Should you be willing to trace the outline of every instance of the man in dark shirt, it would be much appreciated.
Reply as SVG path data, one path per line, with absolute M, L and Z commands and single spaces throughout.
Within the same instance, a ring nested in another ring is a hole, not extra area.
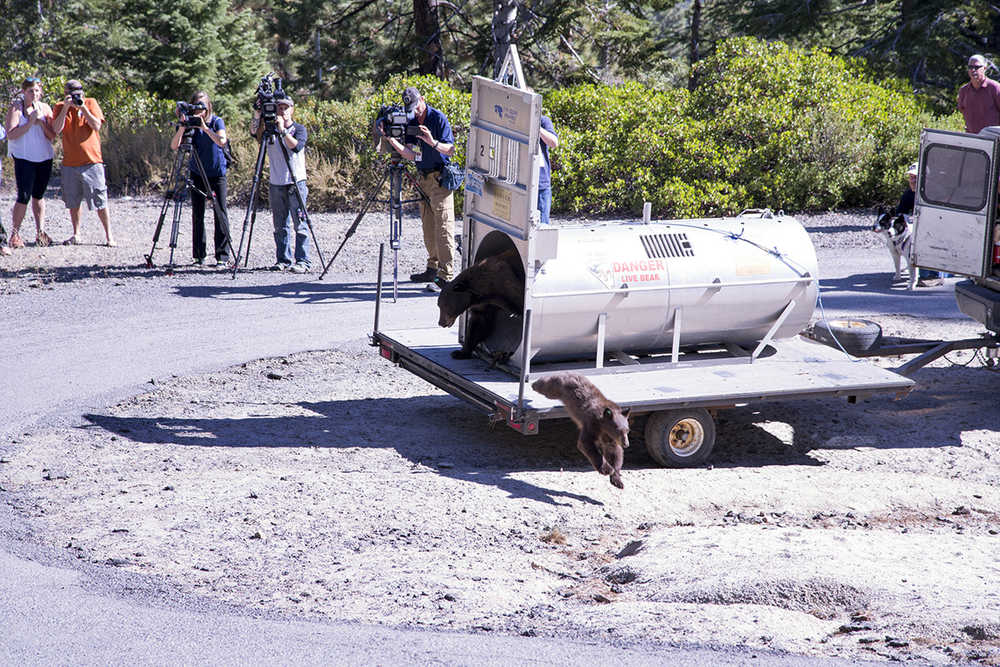
M 910 167 L 907 173 L 908 179 L 908 186 L 901 196 L 900 201 L 895 210 L 894 215 L 904 214 L 908 216 L 913 214 L 918 172 L 918 163 L 914 163 Z M 926 269 L 918 269 L 918 281 L 917 285 L 920 287 L 932 287 L 941 285 L 943 281 L 940 272 Z
M 454 276 L 455 241 L 454 236 L 454 193 L 440 184 L 441 171 L 455 153 L 454 137 L 449 121 L 443 113 L 427 104 L 424 98 L 415 87 L 407 87 L 402 96 L 410 125 L 417 128 L 418 136 L 407 141 L 415 140 L 414 144 L 406 144 L 393 137 L 385 137 L 389 144 L 404 158 L 415 162 L 418 172 L 418 184 L 431 202 L 421 202 L 421 213 L 424 241 L 428 256 L 425 271 L 410 275 L 410 281 L 432 283 L 436 277 L 450 281 Z

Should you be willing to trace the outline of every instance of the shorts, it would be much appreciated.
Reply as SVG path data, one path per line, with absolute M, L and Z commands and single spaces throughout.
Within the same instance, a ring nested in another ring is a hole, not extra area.
M 103 210 L 107 205 L 107 190 L 105 180 L 105 172 L 103 163 L 97 163 L 78 167 L 62 166 L 62 196 L 67 208 L 72 209 L 80 207 L 82 201 L 86 200 L 89 209 Z
M 17 187 L 16 202 L 22 204 L 28 204 L 31 198 L 42 199 L 46 191 L 50 179 L 52 167 L 52 159 L 36 162 L 14 157 L 15 178 Z

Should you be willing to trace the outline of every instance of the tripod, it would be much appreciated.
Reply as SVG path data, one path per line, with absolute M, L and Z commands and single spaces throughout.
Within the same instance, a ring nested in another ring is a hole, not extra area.
M 234 280 L 238 270 L 242 252 L 244 237 L 247 241 L 247 255 L 243 266 L 249 264 L 250 244 L 256 216 L 256 203 L 267 146 L 275 144 L 275 138 L 280 147 L 285 166 L 288 173 L 292 173 L 288 150 L 283 141 L 278 135 L 274 120 L 264 120 L 264 129 L 256 160 L 247 212 L 245 216 L 238 250 L 233 267 L 233 276 Z M 307 212 L 304 200 L 296 184 L 292 184 L 291 188 L 294 192 L 298 203 L 297 214 L 301 221 L 305 222 L 311 235 L 320 263 L 324 262 L 315 233 Z M 249 224 L 249 237 L 247 233 Z
M 430 200 L 420 187 L 413 175 L 407 171 L 400 155 L 392 151 L 389 163 L 378 183 L 367 196 L 364 205 L 347 231 L 342 242 L 319 277 L 321 279 L 325 276 L 333 262 L 356 230 L 360 222 L 388 179 L 390 184 L 390 199 L 384 202 L 389 205 L 389 224 L 390 246 L 394 254 L 393 283 L 393 301 L 398 300 L 398 252 L 401 246 L 402 220 L 402 205 L 422 201 L 429 206 Z M 411 199 L 401 200 L 402 181 L 404 176 L 420 196 Z
M 174 266 L 174 254 L 177 244 L 182 204 L 190 188 L 211 201 L 216 218 L 225 222 L 226 230 L 225 244 L 228 249 L 228 254 L 232 257 L 232 247 L 230 238 L 228 217 L 212 191 L 204 166 L 197 152 L 193 147 L 193 136 L 197 128 L 190 127 L 184 130 L 182 141 L 178 149 L 165 197 L 154 233 L 151 250 L 145 257 L 148 269 L 154 267 L 153 258 L 169 206 L 173 203 L 173 212 L 169 246 L 170 250 L 167 272 L 171 273 Z M 189 158 L 192 158 L 202 182 L 207 191 L 203 191 L 193 185 L 187 165 Z

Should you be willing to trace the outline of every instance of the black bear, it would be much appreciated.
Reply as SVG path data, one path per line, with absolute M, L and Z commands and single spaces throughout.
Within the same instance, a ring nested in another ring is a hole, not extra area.
M 441 291 L 438 297 L 439 325 L 446 328 L 451 327 L 462 312 L 469 311 L 469 321 L 462 348 L 451 353 L 452 357 L 458 359 L 470 358 L 477 345 L 487 339 L 493 331 L 500 317 L 522 317 L 524 305 L 523 281 L 514 268 L 514 263 L 520 261 L 515 248 L 483 259 L 458 274 L 452 281 L 435 280 Z
M 560 400 L 579 429 L 578 448 L 601 475 L 609 475 L 611 484 L 620 489 L 624 489 L 621 474 L 625 448 L 629 446 L 628 436 L 630 408 L 622 409 L 604 396 L 596 386 L 581 374 L 569 372 L 559 372 L 538 379 L 531 385 L 534 390 L 546 397 Z

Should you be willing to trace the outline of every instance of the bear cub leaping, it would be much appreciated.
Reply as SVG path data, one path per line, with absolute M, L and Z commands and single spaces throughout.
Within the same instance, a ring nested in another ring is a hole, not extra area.
M 628 436 L 630 408 L 622 409 L 604 396 L 596 386 L 580 373 L 560 372 L 536 380 L 531 386 L 536 391 L 546 397 L 560 400 L 579 429 L 578 448 L 601 475 L 609 475 L 611 484 L 620 489 L 624 489 L 621 474 L 625 448 L 629 446 Z

